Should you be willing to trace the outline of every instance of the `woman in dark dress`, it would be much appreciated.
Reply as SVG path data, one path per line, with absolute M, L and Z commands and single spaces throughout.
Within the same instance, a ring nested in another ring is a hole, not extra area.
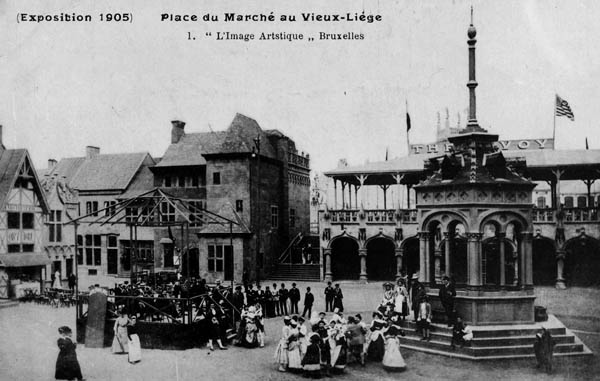
M 57 330 L 61 336 L 58 340 L 57 343 L 60 350 L 56 363 L 55 378 L 59 380 L 83 380 L 81 370 L 77 359 L 76 350 L 76 343 L 73 342 L 71 338 L 72 332 L 70 328 L 66 326 L 62 326 Z
M 221 338 L 222 336 L 221 328 L 222 322 L 221 317 L 222 313 L 214 303 L 211 304 L 207 312 L 208 338 L 209 348 L 214 351 L 213 342 L 216 339 L 219 348 L 223 350 L 228 348 L 223 346 Z
M 302 364 L 304 372 L 304 377 L 317 378 L 321 378 L 321 360 L 320 337 L 318 333 L 312 333 L 310 336 L 310 345 L 307 346 L 306 354 L 304 356 L 302 360 Z

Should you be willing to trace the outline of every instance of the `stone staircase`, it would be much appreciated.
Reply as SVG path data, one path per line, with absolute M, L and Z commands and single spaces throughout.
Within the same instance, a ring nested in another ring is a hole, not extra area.
M 454 350 L 451 346 L 452 330 L 444 324 L 433 323 L 430 341 L 422 341 L 419 333 L 414 322 L 408 320 L 402 323 L 406 336 L 401 339 L 401 347 L 428 353 L 472 360 L 491 360 L 535 357 L 533 347 L 535 336 L 540 330 L 542 325 L 548 329 L 555 340 L 554 355 L 559 356 L 593 355 L 586 345 L 551 314 L 547 322 L 524 325 L 500 326 L 470 326 L 474 335 L 471 345 L 461 348 L 458 344 Z
M 320 265 L 316 264 L 278 264 L 274 272 L 269 275 L 268 279 L 273 280 L 300 281 L 320 281 Z

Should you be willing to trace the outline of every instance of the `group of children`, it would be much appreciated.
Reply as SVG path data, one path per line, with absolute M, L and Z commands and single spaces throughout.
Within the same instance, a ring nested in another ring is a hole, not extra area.
M 399 336 L 405 335 L 399 324 L 399 315 L 395 315 L 386 321 L 380 311 L 373 312 L 373 322 L 369 325 L 364 323 L 360 314 L 344 318 L 342 312 L 336 308 L 328 322 L 325 311 L 314 315 L 306 326 L 304 319 L 296 316 L 284 318 L 284 324 L 275 355 L 280 371 L 303 372 L 306 377 L 319 378 L 323 375 L 341 374 L 349 363 L 356 362 L 364 366 L 366 359 L 381 362 L 386 370 L 395 371 L 405 370 L 406 366 L 399 349 Z

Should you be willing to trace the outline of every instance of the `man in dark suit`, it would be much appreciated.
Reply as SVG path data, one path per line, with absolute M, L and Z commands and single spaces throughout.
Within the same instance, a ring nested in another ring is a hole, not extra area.
M 257 286 L 256 297 L 256 303 L 259 303 L 261 306 L 263 315 L 267 314 L 266 313 L 266 297 L 264 289 L 263 291 L 260 285 Z
M 239 315 L 244 305 L 244 296 L 241 290 L 241 286 L 236 286 L 235 291 L 232 295 L 232 299 L 231 301 L 233 305 L 237 310 L 238 311 L 235 311 L 236 318 L 239 318 L 240 315 Z
M 439 292 L 439 296 L 441 303 L 445 310 L 447 318 L 447 326 L 449 327 L 453 326 L 455 322 L 454 311 L 454 301 L 456 294 L 455 288 L 453 283 L 447 275 L 442 278 L 443 284 L 440 288 Z
M 292 287 L 289 291 L 288 293 L 290 301 L 290 314 L 298 314 L 298 304 L 300 300 L 300 293 L 299 289 L 296 288 L 296 283 L 292 283 Z
M 288 314 L 287 303 L 288 295 L 288 291 L 285 287 L 285 283 L 281 283 L 281 287 L 278 292 L 280 305 L 281 314 L 286 315 Z
M 334 290 L 332 286 L 332 282 L 330 281 L 329 281 L 326 288 L 325 289 L 324 293 L 325 297 L 326 305 L 325 311 L 328 312 L 334 311 L 333 310 Z
M 308 318 L 310 319 L 312 311 L 312 307 L 314 302 L 314 296 L 311 292 L 311 288 L 307 286 L 307 289 L 304 300 L 304 309 L 302 315 L 303 318 L 307 312 L 308 314 Z

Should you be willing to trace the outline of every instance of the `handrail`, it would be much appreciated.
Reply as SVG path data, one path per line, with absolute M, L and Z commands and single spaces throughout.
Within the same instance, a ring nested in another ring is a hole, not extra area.
M 297 240 L 302 238 L 302 233 L 300 232 L 291 240 L 289 244 L 283 252 L 278 259 L 278 263 L 282 263 L 288 257 L 291 252 L 291 247 L 295 244 Z

